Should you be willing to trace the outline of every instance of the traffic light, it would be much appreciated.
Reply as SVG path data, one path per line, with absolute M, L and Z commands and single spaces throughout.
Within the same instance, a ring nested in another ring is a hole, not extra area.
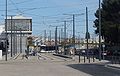
M 7 48 L 9 48 L 9 41 L 7 39 Z

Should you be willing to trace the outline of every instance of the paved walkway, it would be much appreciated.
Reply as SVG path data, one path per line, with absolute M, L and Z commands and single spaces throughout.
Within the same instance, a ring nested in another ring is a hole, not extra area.
M 0 61 L 0 75 L 3 76 L 92 76 L 89 74 L 85 73 L 81 71 L 79 71 L 68 66 L 67 65 L 71 64 L 75 64 L 75 62 L 68 60 L 69 61 L 64 61 L 64 59 L 56 57 L 49 55 L 42 54 L 40 59 L 37 58 L 37 56 L 32 56 L 28 58 L 30 59 L 21 59 L 20 55 L 16 60 L 8 60 L 7 62 L 5 61 Z M 43 57 L 46 59 L 41 58 Z
M 89 73 L 88 71 L 88 73 L 81 70 L 79 70 L 72 68 L 69 66 L 67 65 L 73 65 L 71 64 L 75 65 L 78 64 L 76 65 L 83 64 L 99 64 L 97 65 L 101 64 L 100 65 L 104 63 L 106 63 L 109 61 L 102 60 L 100 63 L 99 60 L 96 59 L 95 62 L 88 63 L 88 61 L 86 58 L 86 63 L 83 62 L 83 57 L 81 57 L 81 63 L 78 63 L 78 56 L 75 56 L 75 60 L 68 58 L 63 58 L 56 56 L 51 55 L 53 54 L 44 53 L 43 54 L 39 54 L 40 56 L 41 57 L 37 56 L 30 56 L 29 59 L 24 58 L 23 60 L 22 58 L 22 54 L 18 55 L 18 57 L 16 56 L 18 58 L 13 59 L 9 59 L 7 62 L 2 60 L 1 62 L 0 60 L 0 72 L 1 76 L 92 76 L 92 73 Z

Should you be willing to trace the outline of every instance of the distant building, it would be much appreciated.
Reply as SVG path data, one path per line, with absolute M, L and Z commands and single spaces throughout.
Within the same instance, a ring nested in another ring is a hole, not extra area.
M 11 44 L 12 46 L 12 51 L 15 53 L 22 51 L 23 53 L 26 48 L 26 40 L 28 36 L 32 34 L 32 18 L 31 17 L 27 17 L 20 15 L 15 15 L 17 16 L 13 16 L 7 17 L 7 32 L 10 45 L 9 46 L 9 50 L 11 50 Z
M 1 26 L 0 24 L 0 40 L 5 40 L 5 32 L 4 34 L 5 30 L 3 23 Z
M 2 23 L 0 26 L 0 35 L 5 29 L 3 24 Z

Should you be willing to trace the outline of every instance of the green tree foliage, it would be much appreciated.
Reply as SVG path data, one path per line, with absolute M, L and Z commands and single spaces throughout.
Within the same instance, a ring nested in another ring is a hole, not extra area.
M 100 9 L 101 11 L 101 23 L 102 21 L 101 26 L 101 31 L 102 33 L 101 32 L 102 37 L 104 37 L 106 43 L 111 45 L 114 46 L 112 45 L 116 45 L 120 44 L 120 0 L 103 0 L 102 4 L 102 8 Z M 94 22 L 96 30 L 95 31 L 96 34 L 99 34 L 99 9 L 98 9 L 95 14 L 96 18 L 97 18 Z

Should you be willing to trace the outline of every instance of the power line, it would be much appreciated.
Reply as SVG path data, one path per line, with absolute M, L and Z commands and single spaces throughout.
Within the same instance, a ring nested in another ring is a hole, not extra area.
M 26 1 L 21 1 L 14 4 L 20 4 L 24 3 L 31 2 L 30 0 L 24 0 Z
M 15 4 L 21 4 L 29 2 L 32 2 L 29 0 L 24 0 L 26 1 L 22 1 L 14 3 Z M 8 3 L 9 6 L 12 5 L 14 4 Z M 0 6 L 5 6 L 5 4 L 1 4 Z
M 16 5 L 12 0 L 9 0 L 15 7 L 19 13 L 20 11 L 21 14 L 24 13 L 20 10 L 19 9 Z

